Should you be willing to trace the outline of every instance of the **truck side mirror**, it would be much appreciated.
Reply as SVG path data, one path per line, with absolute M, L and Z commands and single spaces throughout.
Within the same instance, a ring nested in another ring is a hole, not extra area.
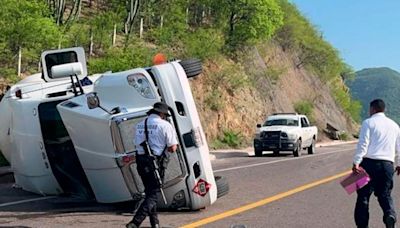
M 72 75 L 82 76 L 83 72 L 83 68 L 81 63 L 77 62 L 78 63 L 70 63 L 58 65 L 51 67 L 52 78 L 55 79 L 61 78 L 68 77 Z
M 257 126 L 256 124 L 257 128 L 261 128 L 261 124 L 257 124 Z
M 100 105 L 100 100 L 96 93 L 97 92 L 92 92 L 86 95 L 86 96 L 88 108 L 91 109 L 100 108 L 109 114 L 112 115 L 116 114 L 121 113 L 121 109 L 120 107 L 116 107 L 114 108 L 110 111 L 104 108 Z
M 86 59 L 83 47 L 75 47 L 71 48 L 55 50 L 44 51 L 41 56 L 42 78 L 47 82 L 56 80 L 60 80 L 65 77 L 67 78 L 74 74 L 76 73 L 71 73 L 71 71 L 77 71 L 76 65 L 80 62 L 79 73 L 76 74 L 80 80 L 87 76 L 87 72 Z M 69 67 L 65 67 L 65 66 L 61 69 L 57 69 L 58 73 L 55 73 L 58 75 L 53 75 L 52 68 L 58 65 L 69 64 L 74 62 L 74 65 L 70 65 Z M 75 66 L 75 69 L 70 66 Z
M 100 107 L 100 101 L 96 93 L 92 92 L 93 93 L 90 93 L 86 95 L 88 108 L 91 109 L 97 108 Z

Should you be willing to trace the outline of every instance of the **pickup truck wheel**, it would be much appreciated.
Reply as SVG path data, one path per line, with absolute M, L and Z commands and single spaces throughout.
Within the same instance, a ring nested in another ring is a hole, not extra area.
M 257 157 L 261 157 L 263 152 L 263 151 L 259 149 L 255 149 L 255 156 Z
M 308 152 L 308 154 L 314 154 L 315 152 L 315 139 L 312 139 L 312 141 L 311 145 L 307 148 Z
M 300 157 L 301 155 L 302 149 L 301 142 L 303 141 L 299 140 L 298 141 L 296 147 L 293 152 L 294 157 Z
M 229 184 L 226 178 L 222 176 L 215 176 L 215 180 L 217 188 L 217 198 L 219 198 L 227 194 L 228 194 L 229 190 Z
M 273 153 L 274 156 L 279 156 L 280 151 L 278 150 L 274 150 Z
M 190 59 L 188 60 L 183 60 L 179 62 L 180 64 L 183 68 L 188 78 L 194 77 L 202 73 L 202 64 L 200 60 L 198 59 Z

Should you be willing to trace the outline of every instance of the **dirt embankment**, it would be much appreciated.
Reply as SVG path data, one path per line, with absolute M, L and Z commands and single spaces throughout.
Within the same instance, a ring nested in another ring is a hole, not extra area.
M 340 130 L 346 131 L 350 135 L 357 131 L 357 126 L 340 107 L 332 96 L 328 84 L 306 70 L 295 66 L 296 55 L 284 52 L 278 47 L 274 45 L 265 45 L 267 46 L 254 48 L 245 52 L 239 63 L 224 59 L 217 62 L 204 62 L 204 74 L 191 82 L 193 92 L 209 144 L 223 136 L 223 131 L 239 132 L 247 144 L 251 143 L 257 123 L 262 123 L 268 115 L 277 112 L 295 112 L 294 105 L 302 101 L 307 101 L 313 103 L 313 119 L 320 132 L 320 140 L 328 139 L 322 132 L 328 122 Z M 223 67 L 230 67 L 235 64 L 242 64 L 243 77 L 247 77 L 248 82 L 231 92 L 224 84 L 228 82 L 218 72 L 226 72 Z M 219 108 L 214 108 L 210 100 L 219 105 Z

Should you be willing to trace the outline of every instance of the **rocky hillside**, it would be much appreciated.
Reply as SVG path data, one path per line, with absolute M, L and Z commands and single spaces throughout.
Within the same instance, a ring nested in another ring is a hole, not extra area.
M 381 98 L 386 102 L 387 108 L 387 114 L 392 118 L 398 123 L 400 123 L 400 104 L 399 100 L 400 94 L 399 87 L 400 89 L 400 73 L 392 69 L 385 67 L 381 67 L 379 68 L 369 68 L 356 72 L 354 80 L 348 80 L 346 83 L 349 87 L 353 98 L 361 101 L 363 107 L 361 113 L 363 119 L 367 118 L 368 114 L 369 102 L 374 99 Z
M 284 52 L 279 46 L 271 44 L 266 47 L 256 47 L 246 52 L 245 56 L 235 73 L 225 69 L 239 64 L 225 59 L 205 62 L 205 73 L 197 79 L 192 81 L 192 86 L 197 103 L 209 142 L 214 147 L 222 146 L 218 143 L 233 134 L 241 136 L 242 144 L 250 144 L 256 129 L 256 124 L 264 121 L 267 115 L 277 112 L 296 112 L 296 104 L 303 102 L 309 102 L 313 106 L 311 114 L 314 124 L 318 126 L 321 141 L 328 139 L 322 132 L 328 122 L 340 130 L 346 131 L 350 135 L 357 132 L 357 126 L 338 104 L 332 96 L 332 92 L 329 86 L 318 77 L 303 68 L 297 68 L 293 61 L 297 55 Z M 249 83 L 243 82 L 243 85 L 237 85 L 233 92 L 228 80 L 224 79 L 224 74 L 236 75 L 238 81 L 240 76 L 248 79 Z

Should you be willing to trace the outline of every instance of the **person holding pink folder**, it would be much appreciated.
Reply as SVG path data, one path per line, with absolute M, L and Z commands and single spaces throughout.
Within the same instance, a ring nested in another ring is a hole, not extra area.
M 357 191 L 357 200 L 354 214 L 355 222 L 358 228 L 367 228 L 369 219 L 369 200 L 372 193 L 376 196 L 384 214 L 383 221 L 387 228 L 395 227 L 396 219 L 396 214 L 391 193 L 393 186 L 393 176 L 395 169 L 393 164 L 396 156 L 397 167 L 396 165 L 397 176 L 400 172 L 400 157 L 398 156 L 400 151 L 400 129 L 398 125 L 384 114 L 385 109 L 385 105 L 384 101 L 380 99 L 375 99 L 370 104 L 370 118 L 363 121 L 359 137 L 359 141 L 357 147 L 353 160 L 353 172 L 360 173 L 366 171 L 370 178 L 369 183 Z

